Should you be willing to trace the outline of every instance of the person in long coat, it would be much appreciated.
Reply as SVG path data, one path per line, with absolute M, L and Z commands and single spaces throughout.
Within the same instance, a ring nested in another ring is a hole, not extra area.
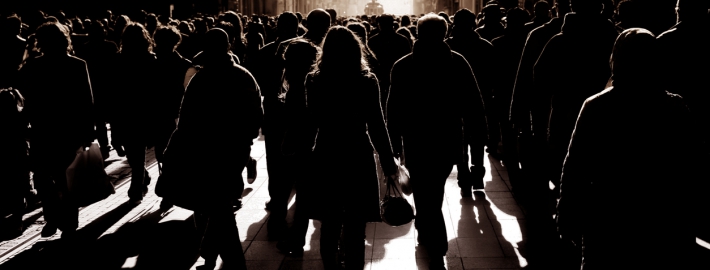
M 462 147 L 464 140 L 471 142 L 471 145 L 482 145 L 486 138 L 486 123 L 482 98 L 473 73 L 464 57 L 452 51 L 444 41 L 448 27 L 446 21 L 441 17 L 431 14 L 421 18 L 418 22 L 419 39 L 414 45 L 413 52 L 398 61 L 392 69 L 392 83 L 388 105 L 388 126 L 395 156 L 404 156 L 405 164 L 410 173 L 416 212 L 415 226 L 419 233 L 418 242 L 427 250 L 430 260 L 430 269 L 442 269 L 444 265 L 443 257 L 448 249 L 448 241 L 442 209 L 445 183 L 455 164 L 462 164 L 465 148 Z M 447 90 L 437 92 L 437 88 Z
M 494 83 L 496 79 L 498 67 L 496 62 L 494 49 L 491 43 L 483 38 L 475 31 L 476 23 L 475 15 L 469 9 L 462 9 L 456 13 L 451 35 L 446 41 L 450 48 L 464 57 L 472 70 L 484 101 L 488 126 L 488 141 L 481 144 L 477 141 L 473 142 L 465 141 L 464 148 L 471 150 L 466 150 L 463 162 L 457 166 L 459 185 L 463 197 L 472 197 L 472 188 L 479 189 L 483 188 L 483 181 L 486 171 L 484 166 L 485 144 L 488 144 L 489 152 L 496 153 L 500 135 L 498 126 L 494 122 L 495 118 L 493 100 Z M 468 166 L 469 158 L 472 166 Z
M 0 176 L 0 240 L 12 239 L 21 235 L 23 228 L 22 219 L 26 205 L 25 198 L 31 189 L 28 161 L 28 147 L 26 139 L 28 125 L 21 113 L 24 99 L 17 89 L 0 89 L 0 126 L 2 130 L 0 134 Z
M 582 269 L 699 269 L 693 260 L 696 246 L 696 226 L 701 219 L 697 215 L 707 209 L 707 203 L 702 203 L 703 193 L 707 192 L 707 152 L 698 126 L 692 117 L 682 97 L 668 92 L 654 79 L 662 75 L 656 66 L 657 43 L 653 34 L 645 29 L 634 28 L 624 31 L 617 40 L 611 61 L 613 72 L 613 86 L 587 99 L 579 114 L 564 165 L 561 183 L 561 196 L 557 209 L 557 226 L 562 239 L 572 242 L 583 249 Z M 673 185 L 683 185 L 685 192 L 658 192 L 663 188 Z M 609 153 L 619 153 L 619 150 L 626 154 L 609 159 Z M 661 217 L 670 213 L 683 219 Z
M 95 137 L 94 131 L 93 96 L 86 63 L 80 59 L 67 54 L 70 46 L 69 31 L 66 27 L 57 23 L 45 23 L 36 30 L 37 45 L 43 56 L 28 60 L 21 70 L 18 88 L 26 99 L 23 111 L 31 125 L 30 146 L 31 167 L 34 174 L 33 179 L 42 203 L 44 216 L 47 222 L 42 231 L 42 236 L 48 237 L 56 233 L 57 229 L 61 229 L 63 238 L 73 236 L 78 226 L 78 208 L 71 201 L 68 195 L 66 171 L 75 158 L 78 149 L 89 146 Z
M 200 255 L 205 259 L 205 265 L 199 269 L 214 269 L 218 254 L 224 262 L 222 269 L 246 269 L 245 260 L 237 226 L 232 207 L 236 199 L 240 197 L 244 184 L 242 180 L 235 172 L 241 173 L 249 160 L 252 142 L 258 136 L 263 114 L 258 86 L 252 75 L 245 69 L 235 63 L 229 52 L 229 41 L 227 33 L 221 29 L 211 29 L 205 35 L 202 68 L 190 81 L 183 98 L 177 128 L 173 133 L 165 152 L 164 171 L 158 183 L 161 187 L 173 185 L 164 193 L 155 188 L 160 195 L 179 206 L 183 206 L 195 211 L 195 218 L 198 232 L 203 233 Z M 228 144 L 218 146 L 213 143 L 216 138 L 229 138 Z
M 619 33 L 613 23 L 601 15 L 603 5 L 600 0 L 572 0 L 571 7 L 574 12 L 566 15 L 562 31 L 550 40 L 541 54 L 534 68 L 534 82 L 536 89 L 542 91 L 536 94 L 551 102 L 551 111 L 549 115 L 548 134 L 548 143 L 551 153 L 549 160 L 549 176 L 551 181 L 557 185 L 562 166 L 577 115 L 585 99 L 604 90 L 611 76 L 611 71 L 606 59 L 610 57 L 614 42 Z
M 158 116 L 156 112 L 156 105 L 159 98 L 157 89 L 156 78 L 152 73 L 156 70 L 156 57 L 153 51 L 153 41 L 147 31 L 140 23 L 129 23 L 123 32 L 116 69 L 116 75 L 113 79 L 117 86 L 112 94 L 113 102 L 115 106 L 112 110 L 113 116 L 111 117 L 112 145 L 119 150 L 123 149 L 132 170 L 131 184 L 128 193 L 130 201 L 134 203 L 140 203 L 147 192 L 151 179 L 146 168 L 146 151 L 154 142 L 156 124 Z
M 348 269 L 363 269 L 365 265 L 365 223 L 380 221 L 379 194 L 379 184 L 373 150 L 378 152 L 384 173 L 392 179 L 397 171 L 380 101 L 380 95 L 377 77 L 369 71 L 359 38 L 350 30 L 339 25 L 330 29 L 324 39 L 322 51 L 318 58 L 316 69 L 306 77 L 305 103 L 317 133 L 312 141 L 314 171 L 311 186 L 299 190 L 299 207 L 312 210 L 307 217 L 322 220 L 320 250 L 325 269 L 338 269 L 338 250 L 339 240 L 342 232 L 344 243 L 339 244 L 347 256 L 345 263 Z M 309 199 L 302 204 L 300 200 L 301 195 Z

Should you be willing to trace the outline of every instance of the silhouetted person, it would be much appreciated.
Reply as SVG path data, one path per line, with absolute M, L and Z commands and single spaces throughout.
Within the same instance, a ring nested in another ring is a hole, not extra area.
M 0 211 L 0 238 L 5 240 L 15 238 L 21 235 L 23 230 L 22 220 L 26 205 L 25 196 L 31 191 L 29 172 L 28 146 L 25 137 L 27 133 L 27 123 L 21 114 L 21 110 L 24 105 L 24 99 L 17 89 L 0 89 L 0 125 L 2 131 L 0 135 L 0 171 Z
M 557 0 L 557 11 L 558 17 L 553 18 L 548 22 L 535 29 L 528 35 L 518 68 L 510 109 L 510 118 L 515 129 L 519 130 L 521 138 L 520 151 L 520 160 L 521 168 L 526 175 L 534 179 L 530 181 L 531 187 L 545 193 L 549 188 L 549 179 L 544 174 L 544 170 L 547 151 L 547 125 L 549 120 L 550 106 L 550 100 L 545 96 L 535 94 L 543 90 L 535 90 L 533 73 L 535 64 L 546 45 L 551 38 L 561 32 L 561 28 L 564 21 L 564 16 L 570 11 L 569 0 Z
M 550 21 L 551 17 L 550 6 L 547 1 L 538 1 L 534 6 L 534 16 L 533 20 L 525 24 L 525 33 L 529 33 L 536 28 L 541 26 L 546 23 Z
M 66 171 L 75 158 L 78 148 L 87 146 L 95 139 L 92 91 L 86 64 L 83 60 L 67 55 L 70 44 L 69 32 L 65 26 L 55 23 L 45 23 L 36 30 L 37 45 L 43 56 L 27 61 L 20 71 L 20 79 L 18 87 L 25 98 L 25 106 L 23 110 L 31 126 L 30 145 L 32 161 L 33 180 L 42 202 L 44 218 L 47 222 L 42 230 L 42 237 L 48 237 L 55 234 L 57 229 L 61 229 L 63 238 L 72 237 L 78 226 L 78 207 L 74 204 L 68 194 Z
M 234 177 L 234 172 L 242 172 L 250 156 L 252 140 L 258 136 L 262 117 L 262 111 L 258 85 L 249 72 L 235 63 L 229 52 L 228 34 L 222 29 L 212 29 L 206 33 L 203 67 L 192 79 L 185 92 L 180 112 L 178 126 L 171 138 L 165 153 L 165 171 L 173 170 L 173 174 L 194 183 L 191 189 L 194 193 L 188 198 L 183 198 L 200 207 L 194 212 L 198 231 L 203 233 L 200 255 L 205 259 L 205 264 L 198 269 L 214 269 L 218 255 L 224 262 L 222 269 L 246 269 L 245 260 L 237 226 L 232 209 L 233 202 L 239 197 L 233 193 L 242 191 L 244 184 L 242 180 Z M 220 147 L 206 147 L 216 136 L 230 139 L 230 143 Z M 220 170 L 204 170 L 215 165 Z
M 308 145 L 308 140 L 303 139 L 311 137 L 314 124 L 308 116 L 308 110 L 306 106 L 305 79 L 317 58 L 318 47 L 305 40 L 297 38 L 291 41 L 284 55 L 284 68 L 279 100 L 282 104 L 280 121 L 284 130 L 279 150 L 286 156 L 280 156 L 285 162 L 283 180 L 279 187 L 282 198 L 287 200 L 295 183 L 297 195 L 304 189 L 304 184 L 311 180 L 313 173 L 310 169 L 310 165 L 312 150 Z M 285 254 L 302 255 L 309 223 L 307 215 L 307 204 L 301 205 L 302 200 L 308 201 L 305 195 L 296 197 L 295 204 L 296 210 L 293 223 L 287 236 L 282 239 L 277 247 Z M 269 222 L 273 219 L 277 221 L 286 220 L 287 202 L 282 200 L 280 208 L 271 207 L 272 213 Z M 272 197 L 273 206 L 279 205 L 276 197 Z
M 378 17 L 379 33 L 369 38 L 367 44 L 378 60 L 380 67 L 377 76 L 380 82 L 381 101 L 385 104 L 389 92 L 390 80 L 389 74 L 395 62 L 404 56 L 411 52 L 411 40 L 400 34 L 396 33 L 396 29 L 394 29 L 394 16 L 387 14 Z
M 245 34 L 246 43 L 245 66 L 254 70 L 253 65 L 249 62 L 256 60 L 252 58 L 256 58 L 259 51 L 265 44 L 264 42 L 265 40 L 264 36 L 259 32 L 259 29 L 263 29 L 265 27 L 261 24 L 256 22 L 250 22 L 248 27 L 248 31 L 246 35 Z
M 17 74 L 24 59 L 25 51 L 27 47 L 27 41 L 20 36 L 22 21 L 17 16 L 9 16 L 11 17 L 4 18 L 0 27 L 0 41 L 3 45 L 0 51 L 0 72 L 4 75 L 0 79 L 0 88 L 12 87 L 14 83 L 14 79 L 17 78 Z
M 525 29 L 528 18 L 528 13 L 518 8 L 513 8 L 508 11 L 507 16 L 507 24 L 503 35 L 491 41 L 495 50 L 495 54 L 498 58 L 497 63 L 499 67 L 498 81 L 494 93 L 495 98 L 493 108 L 497 117 L 492 118 L 499 121 L 501 138 L 504 150 L 503 160 L 508 170 L 511 181 L 515 182 L 518 175 L 517 133 L 509 119 L 510 106 L 518 67 L 528 34 Z
M 657 42 L 652 33 L 644 29 L 633 28 L 623 32 L 616 41 L 611 62 L 613 73 L 613 86 L 586 100 L 579 114 L 563 169 L 561 195 L 557 210 L 557 222 L 560 234 L 564 240 L 571 241 L 583 249 L 582 269 L 697 269 L 693 262 L 696 246 L 696 219 L 657 218 L 660 213 L 671 213 L 675 216 L 694 216 L 702 212 L 702 196 L 707 163 L 707 153 L 697 125 L 681 97 L 667 92 L 653 79 L 665 75 L 657 69 Z M 683 183 L 689 190 L 682 194 L 664 193 L 664 203 L 650 203 L 658 201 L 658 187 Z M 621 159 L 609 159 L 607 155 L 620 149 L 631 155 Z M 622 166 L 630 170 L 616 170 Z
M 484 110 L 481 98 L 474 75 L 464 57 L 452 51 L 444 41 L 448 27 L 444 19 L 436 15 L 430 14 L 419 19 L 417 30 L 420 38 L 414 45 L 413 52 L 396 62 L 392 70 L 392 84 L 387 106 L 388 124 L 395 156 L 404 156 L 407 169 L 410 173 L 414 199 L 417 212 L 415 226 L 418 231 L 418 242 L 427 250 L 430 260 L 430 269 L 444 269 L 444 256 L 448 249 L 448 241 L 442 208 L 445 183 L 454 165 L 462 162 L 464 151 L 462 146 L 465 138 L 472 145 L 482 145 L 485 140 L 486 130 Z M 431 91 L 445 89 L 439 93 Z
M 119 15 L 113 25 L 113 31 L 112 36 L 109 37 L 109 39 L 117 44 L 120 44 L 121 42 L 122 35 L 125 28 L 131 21 L 129 17 L 125 15 Z
M 501 21 L 503 15 L 501 10 L 498 4 L 489 4 L 484 7 L 482 12 L 483 16 L 476 31 L 484 40 L 490 41 L 504 34 L 504 27 Z
M 247 51 L 247 46 L 245 43 L 243 31 L 244 31 L 244 24 L 237 14 L 233 11 L 226 12 L 224 17 L 224 21 L 231 23 L 233 27 L 230 34 L 230 29 L 224 29 L 229 35 L 231 42 L 231 52 L 237 56 L 242 65 L 244 64 Z
M 697 118 L 697 122 L 703 126 L 705 131 L 704 138 L 706 142 L 710 136 L 707 123 L 710 118 L 710 108 L 707 107 L 710 101 L 710 94 L 705 90 L 708 86 L 706 78 L 710 69 L 707 64 L 710 60 L 710 53 L 707 49 L 710 44 L 710 36 L 707 32 L 710 28 L 708 17 L 708 1 L 696 1 L 680 0 L 677 7 L 678 24 L 658 37 L 660 48 L 660 60 L 664 78 L 660 78 L 663 85 L 669 92 L 681 95 L 686 101 L 691 111 Z
M 375 149 L 381 158 L 383 170 L 388 177 L 394 178 L 396 168 L 380 101 L 379 85 L 376 76 L 369 72 L 360 42 L 356 35 L 343 26 L 334 26 L 328 33 L 323 42 L 323 48 L 314 71 L 310 73 L 306 79 L 306 98 L 308 110 L 318 134 L 310 138 L 314 161 L 318 172 L 314 174 L 311 188 L 299 190 L 299 196 L 305 195 L 304 205 L 310 210 L 309 218 L 318 219 L 322 222 L 321 230 L 320 251 L 325 269 L 339 269 L 338 246 L 346 253 L 345 265 L 349 269 L 363 269 L 365 265 L 365 223 L 379 221 L 379 186 L 373 153 Z M 342 174 L 342 164 L 347 164 L 348 174 Z M 333 175 L 339 175 L 337 181 L 333 180 Z M 343 241 L 339 245 L 341 234 Z
M 475 30 L 475 16 L 469 9 L 461 9 L 454 15 L 454 24 L 451 36 L 446 41 L 452 50 L 462 55 L 467 61 L 476 78 L 479 90 L 484 101 L 487 116 L 494 116 L 493 105 L 493 89 L 498 68 L 494 54 L 494 49 L 491 43 L 481 38 Z M 485 147 L 486 141 L 481 144 L 477 139 L 473 141 L 464 140 L 464 160 L 457 166 L 459 185 L 463 197 L 472 197 L 472 188 L 483 189 L 483 179 L 486 171 L 484 165 Z M 496 131 L 497 127 L 493 122 L 494 118 L 488 117 L 489 136 L 493 137 L 500 133 Z M 494 154 L 498 141 L 489 143 L 489 147 Z M 468 167 L 469 157 L 473 166 Z
M 115 104 L 111 104 L 112 100 L 110 95 L 115 85 L 112 76 L 115 71 L 114 68 L 117 58 L 118 47 L 115 43 L 106 39 L 107 33 L 103 24 L 99 21 L 94 21 L 89 27 L 89 41 L 83 45 L 83 49 L 77 53 L 77 56 L 86 61 L 91 79 L 91 83 L 94 97 L 94 108 L 96 111 L 96 134 L 101 151 L 104 159 L 108 158 L 110 149 L 107 130 L 106 123 L 110 121 L 111 109 L 115 108 Z
M 199 42 L 195 37 L 192 32 L 190 26 L 187 21 L 183 21 L 179 23 L 178 28 L 181 34 L 181 41 L 178 47 L 177 51 L 184 57 L 189 60 L 193 57 L 198 53 L 197 49 L 197 43 Z
M 602 5 L 600 0 L 573 0 L 570 5 L 574 13 L 567 14 L 561 33 L 555 36 L 548 42 L 534 68 L 535 87 L 543 98 L 551 101 L 551 112 L 549 116 L 548 133 L 548 143 L 551 151 L 549 176 L 553 183 L 557 184 L 576 118 L 583 103 L 587 98 L 603 90 L 608 82 L 611 75 L 610 67 L 605 59 L 609 58 L 615 40 L 618 34 L 613 23 L 607 19 L 601 16 Z
M 130 201 L 136 204 L 141 203 L 148 190 L 151 179 L 146 168 L 146 149 L 153 145 L 156 132 L 156 125 L 158 118 L 156 104 L 158 104 L 158 99 L 162 99 L 158 93 L 159 86 L 153 73 L 156 69 L 156 57 L 153 51 L 153 42 L 149 34 L 141 24 L 131 22 L 124 30 L 121 41 L 119 57 L 116 68 L 116 74 L 114 78 L 115 90 L 112 94 L 116 107 L 112 108 L 111 126 L 112 134 L 112 145 L 118 149 L 123 149 L 132 171 L 131 183 L 128 193 Z
M 155 101 L 159 102 L 155 106 L 157 122 L 155 144 L 155 153 L 157 161 L 162 162 L 163 152 L 168 143 L 170 137 L 175 128 L 184 92 L 183 80 L 187 71 L 191 67 L 191 62 L 183 57 L 176 51 L 181 41 L 181 36 L 177 29 L 173 27 L 162 27 L 157 29 L 154 35 L 155 45 L 155 52 L 157 60 L 155 66 L 157 71 L 155 80 L 159 87 L 154 90 L 160 98 Z

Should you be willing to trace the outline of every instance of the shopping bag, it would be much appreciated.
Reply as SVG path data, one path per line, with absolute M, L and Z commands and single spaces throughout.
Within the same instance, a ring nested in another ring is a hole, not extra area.
M 411 204 L 403 197 L 401 192 L 397 186 L 394 179 L 387 179 L 387 189 L 384 197 L 380 203 L 380 214 L 382 221 L 391 226 L 401 226 L 410 223 L 415 218 L 414 214 L 414 210 Z
M 398 183 L 401 190 L 404 195 L 411 195 L 412 193 L 412 189 L 410 180 L 410 176 L 409 172 L 406 167 L 398 162 L 397 166 L 398 168 L 397 176 L 398 180 Z
M 81 147 L 77 152 L 76 158 L 66 170 L 68 194 L 67 199 L 80 208 L 102 200 L 115 193 L 115 189 L 104 169 L 103 159 L 97 142 L 93 142 L 88 149 Z

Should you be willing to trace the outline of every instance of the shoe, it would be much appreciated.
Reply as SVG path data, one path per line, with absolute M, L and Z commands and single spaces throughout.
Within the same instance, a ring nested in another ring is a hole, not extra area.
M 110 156 L 110 148 L 107 146 L 103 146 L 105 147 L 101 147 L 100 150 L 102 157 L 104 161 L 108 159 Z
M 133 205 L 138 205 L 142 203 L 143 198 L 129 197 L 129 203 Z
M 233 206 L 233 210 L 235 211 L 240 209 L 244 206 L 243 205 L 241 198 L 239 199 L 234 201 Z
M 429 269 L 432 270 L 446 270 L 444 259 L 444 257 L 442 256 L 430 256 L 429 263 Z
M 162 211 L 166 211 L 170 209 L 175 205 L 165 199 L 162 199 L 160 205 L 160 210 Z
M 472 179 L 473 189 L 484 189 L 485 185 L 484 184 L 483 178 L 485 177 L 486 172 L 485 167 L 480 167 L 472 166 L 470 167 L 471 175 Z
M 66 241 L 71 241 L 75 239 L 76 239 L 77 233 L 76 229 L 72 230 L 62 231 L 61 238 L 61 240 Z
M 216 267 L 216 262 L 212 263 L 207 263 L 203 265 L 199 266 L 196 267 L 196 270 L 214 270 Z
M 250 159 L 246 166 L 247 170 L 247 183 L 249 184 L 253 184 L 257 176 L 257 168 L 256 170 L 257 161 L 254 159 L 250 157 Z
M 41 237 L 50 237 L 56 234 L 58 228 L 54 226 L 50 223 L 46 223 L 43 228 L 41 232 Z
M 265 203 L 265 209 L 267 210 L 271 210 L 271 206 L 270 201 L 269 201 Z

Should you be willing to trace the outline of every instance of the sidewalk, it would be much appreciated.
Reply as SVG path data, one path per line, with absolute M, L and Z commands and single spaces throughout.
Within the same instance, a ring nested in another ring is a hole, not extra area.
M 30 224 L 22 236 L 10 241 L 0 242 L 0 269 L 43 269 L 56 268 L 64 263 L 75 269 L 192 269 L 204 263 L 201 258 L 195 261 L 196 243 L 193 238 L 191 211 L 175 207 L 164 213 L 159 211 L 160 198 L 153 193 L 159 173 L 152 152 L 149 158 L 149 172 L 153 180 L 142 204 L 132 208 L 128 203 L 127 191 L 130 178 L 130 166 L 112 150 L 106 170 L 116 184 L 116 194 L 102 201 L 81 209 L 79 233 L 82 245 L 71 249 L 63 248 L 58 240 L 61 233 L 49 238 L 40 238 L 40 232 L 44 222 L 40 208 L 25 215 L 25 222 Z M 519 269 L 526 266 L 524 245 L 526 238 L 524 213 L 513 198 L 507 173 L 497 160 L 489 158 L 486 162 L 485 192 L 479 192 L 472 198 L 460 198 L 455 169 L 447 180 L 445 201 L 443 207 L 449 240 L 447 269 Z M 243 199 L 243 207 L 235 214 L 249 269 L 322 269 L 319 252 L 319 221 L 310 221 L 304 257 L 286 257 L 276 249 L 276 242 L 268 241 L 265 223 L 270 214 L 263 207 L 269 201 L 264 143 L 261 139 L 256 139 L 251 154 L 257 161 L 258 177 L 252 185 L 246 184 Z M 394 228 L 382 223 L 369 223 L 367 227 L 366 248 L 367 269 L 426 269 L 425 253 L 419 251 L 416 244 L 416 231 L 412 223 Z M 293 208 L 288 214 L 293 215 Z

